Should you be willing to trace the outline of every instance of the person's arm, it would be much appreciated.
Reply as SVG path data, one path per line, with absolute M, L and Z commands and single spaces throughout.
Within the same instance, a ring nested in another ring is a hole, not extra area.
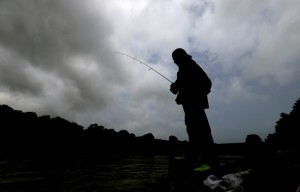
M 175 82 L 170 85 L 170 91 L 174 94 L 176 95 L 179 91 L 179 87 L 181 87 L 179 85 L 181 80 L 179 79 L 181 79 L 180 75 L 181 77 L 179 70 L 177 73 L 177 78 Z
M 179 91 L 177 87 L 176 81 L 170 85 L 170 91 L 174 94 L 176 95 L 178 92 Z

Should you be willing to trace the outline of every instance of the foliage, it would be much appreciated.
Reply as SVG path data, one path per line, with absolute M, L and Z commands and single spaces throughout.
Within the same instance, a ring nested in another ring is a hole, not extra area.
M 261 143 L 262 141 L 261 137 L 255 134 L 249 134 L 251 135 L 247 135 L 246 140 L 246 142 L 247 144 L 252 143 Z
M 28 155 L 33 156 L 52 156 L 64 157 L 75 156 L 100 156 L 104 154 L 164 154 L 168 153 L 168 141 L 161 140 L 157 139 L 150 133 L 137 137 L 133 134 L 125 130 L 122 130 L 118 132 L 113 129 L 109 129 L 97 124 L 91 124 L 86 130 L 80 125 L 73 122 L 70 122 L 60 117 L 56 117 L 52 118 L 48 115 L 39 117 L 33 112 L 24 112 L 12 109 L 12 108 L 6 105 L 0 105 L 0 118 L 1 123 L 0 132 L 0 155 L 4 156 L 9 155 L 20 156 L 24 156 Z
M 300 129 L 300 97 L 294 104 L 290 113 L 289 114 L 283 113 L 280 114 L 280 119 L 276 122 L 275 131 L 275 132 L 278 136 L 280 141 L 284 148 L 289 148 L 295 146 L 299 146 L 300 142 L 299 143 Z

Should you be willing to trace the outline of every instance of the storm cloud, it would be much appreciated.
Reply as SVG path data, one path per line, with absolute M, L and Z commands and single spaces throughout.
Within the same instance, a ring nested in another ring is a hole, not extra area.
M 174 135 L 181 139 L 186 139 L 183 111 L 174 101 L 175 97 L 169 91 L 170 83 L 157 74 L 135 60 L 113 53 L 116 51 L 131 55 L 146 63 L 174 81 L 177 69 L 172 60 L 171 53 L 174 49 L 181 47 L 187 50 L 212 79 L 213 87 L 209 96 L 210 106 L 207 113 L 216 143 L 243 142 L 248 134 L 257 134 L 264 138 L 275 131 L 274 126 L 281 112 L 289 112 L 293 104 L 300 95 L 300 55 L 300 19 L 299 2 L 293 0 L 281 1 L 240 1 L 236 0 L 222 1 L 190 1 L 178 0 L 156 1 L 113 0 L 109 1 L 99 0 L 26 0 L 1 0 L 0 5 L 0 103 L 9 105 L 16 109 L 35 112 L 39 115 L 49 114 L 53 116 L 59 116 L 78 123 L 86 127 L 94 122 L 116 130 L 124 129 L 139 135 L 153 133 L 156 138 L 167 139 L 169 135 Z

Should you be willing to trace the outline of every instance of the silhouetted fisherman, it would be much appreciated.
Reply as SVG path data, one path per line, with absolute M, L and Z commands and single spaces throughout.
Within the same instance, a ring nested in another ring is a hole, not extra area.
M 206 169 L 217 162 L 214 149 L 214 143 L 209 123 L 205 111 L 209 106 L 207 95 L 210 93 L 212 82 L 203 70 L 192 58 L 192 56 L 188 55 L 184 49 L 179 48 L 173 51 L 172 55 L 174 62 L 178 67 L 179 69 L 177 73 L 177 80 L 170 85 L 170 90 L 173 94 L 177 94 L 176 100 L 175 100 L 178 105 L 182 105 L 185 115 L 185 120 L 186 128 L 189 140 L 189 151 L 186 158 L 192 168 L 201 168 Z

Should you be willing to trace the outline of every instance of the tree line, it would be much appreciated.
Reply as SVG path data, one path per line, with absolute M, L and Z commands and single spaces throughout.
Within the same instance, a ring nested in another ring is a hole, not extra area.
M 157 154 L 168 154 L 170 147 L 170 142 L 166 140 L 156 139 L 151 132 L 141 136 L 137 136 L 125 130 L 116 131 L 97 124 L 91 124 L 88 128 L 84 129 L 84 127 L 78 124 L 59 117 L 52 118 L 48 115 L 38 117 L 36 113 L 32 112 L 24 112 L 14 109 L 7 105 L 0 105 L 0 115 L 1 121 L 0 126 L 0 156 L 28 156 L 57 156 L 61 157 L 74 156 L 100 156 L 106 154 L 136 154 L 140 155 Z M 179 141 L 175 136 L 169 136 L 172 138 L 176 138 L 175 140 Z
M 157 154 L 169 154 L 175 152 L 174 149 L 184 149 L 187 145 L 187 141 L 179 141 L 176 137 L 171 135 L 168 140 L 156 139 L 151 132 L 141 136 L 137 136 L 125 130 L 116 131 L 97 124 L 92 124 L 86 129 L 82 126 L 59 117 L 52 118 L 48 115 L 38 117 L 36 113 L 32 112 L 24 112 L 12 109 L 9 105 L 0 105 L 0 156 L 56 156 L 60 157 L 73 156 L 100 156 L 104 154 L 136 154 L 140 155 Z M 299 151 L 300 142 L 299 138 L 300 134 L 300 97 L 294 104 L 289 114 L 281 113 L 280 117 L 275 126 L 275 132 L 271 134 L 263 141 L 257 134 L 251 134 L 246 137 L 245 143 L 238 145 L 226 145 L 218 144 L 217 151 L 229 152 L 228 148 L 231 148 L 231 152 L 238 153 L 243 152 L 245 146 L 258 145 L 262 144 L 276 150 L 286 150 L 293 149 Z
M 296 101 L 292 107 L 292 110 L 288 113 L 281 113 L 279 119 L 275 124 L 275 132 L 268 135 L 266 139 L 263 141 L 259 136 L 255 134 L 251 134 L 246 137 L 246 143 L 251 144 L 260 143 L 264 143 L 269 146 L 277 150 L 299 150 L 300 148 L 300 142 L 299 138 L 300 134 L 300 98 L 296 100 Z

